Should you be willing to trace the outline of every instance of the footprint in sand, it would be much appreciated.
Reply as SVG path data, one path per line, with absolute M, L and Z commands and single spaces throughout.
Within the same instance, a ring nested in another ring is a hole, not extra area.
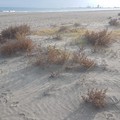
M 25 114 L 24 113 L 20 113 L 19 114 L 21 117 L 25 117 Z
M 25 120 L 36 120 L 36 119 L 25 117 L 27 116 L 23 113 L 19 113 L 20 117 L 21 117 Z
M 0 93 L 0 103 L 5 104 L 7 104 L 9 102 L 9 98 L 13 97 L 12 96 L 12 94 L 10 90 L 5 90 L 4 92 Z
M 0 70 L 0 74 L 3 74 L 4 72 L 1 68 Z
M 13 107 L 17 107 L 19 103 L 18 101 L 16 102 L 14 102 L 9 106 Z
M 6 97 L 7 95 L 7 93 L 1 93 L 0 96 L 0 103 L 7 103 L 8 102 Z
M 110 113 L 106 113 L 106 119 L 109 120 L 117 120 L 114 114 Z

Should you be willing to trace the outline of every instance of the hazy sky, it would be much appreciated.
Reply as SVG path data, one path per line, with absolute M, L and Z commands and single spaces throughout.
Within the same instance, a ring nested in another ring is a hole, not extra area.
M 92 6 L 96 6 L 98 3 L 100 6 L 107 7 L 111 7 L 120 6 L 120 0 L 0 0 L 0 7 L 30 7 L 45 8 L 53 8 L 68 7 L 79 7 Z

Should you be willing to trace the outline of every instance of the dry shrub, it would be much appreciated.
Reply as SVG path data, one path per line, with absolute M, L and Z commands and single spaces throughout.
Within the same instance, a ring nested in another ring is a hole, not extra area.
M 44 51 L 40 53 L 37 57 L 37 58 L 36 64 L 39 65 L 43 65 L 41 66 L 51 64 L 63 65 L 69 58 L 69 53 L 63 50 L 58 49 L 54 46 L 50 46 L 46 49 L 48 50 L 45 52 Z
M 52 64 L 64 64 L 69 58 L 69 53 L 65 51 L 58 49 L 54 46 L 49 46 L 48 49 L 48 62 Z
M 93 31 L 91 32 L 87 31 L 84 36 L 87 41 L 91 44 L 95 46 L 106 46 L 110 44 L 112 39 L 111 38 L 111 32 L 108 32 L 107 30 L 103 30 L 99 32 L 95 32 Z
M 95 89 L 91 89 L 93 90 L 88 90 L 87 96 L 82 96 L 82 99 L 86 102 L 92 103 L 95 107 L 99 108 L 104 107 L 106 103 L 105 98 L 106 100 L 106 95 L 107 89 L 102 90 L 101 88 L 101 90 Z
M 34 47 L 32 40 L 26 39 L 22 40 L 14 41 L 7 42 L 4 44 L 3 45 L 0 49 L 1 54 L 4 55 L 9 55 L 7 56 L 15 54 L 18 52 L 30 52 Z
M 19 25 L 21 26 L 12 27 L 12 26 L 2 31 L 1 34 L 3 39 L 16 39 L 16 34 L 26 35 L 27 34 L 30 32 L 30 27 L 26 25 Z
M 110 19 L 109 24 L 111 26 L 118 26 L 120 24 L 118 20 L 116 19 Z
M 73 56 L 73 62 L 76 63 L 77 63 L 83 66 L 84 68 L 89 69 L 93 67 L 95 67 L 96 63 L 92 60 L 87 57 L 84 53 L 81 53 L 77 54 L 79 53 L 74 53 Z

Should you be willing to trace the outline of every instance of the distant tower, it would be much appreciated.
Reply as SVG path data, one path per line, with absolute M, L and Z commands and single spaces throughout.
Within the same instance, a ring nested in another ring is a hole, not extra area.
M 100 8 L 100 5 L 98 3 L 97 8 Z

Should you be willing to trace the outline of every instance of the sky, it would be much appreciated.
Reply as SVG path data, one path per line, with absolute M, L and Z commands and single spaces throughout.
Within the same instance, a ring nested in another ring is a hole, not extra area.
M 29 7 L 44 8 L 57 8 L 72 7 L 80 7 L 93 6 L 91 7 L 95 6 L 94 7 L 98 5 L 98 4 L 103 7 L 120 7 L 120 0 L 0 0 L 0 7 Z

